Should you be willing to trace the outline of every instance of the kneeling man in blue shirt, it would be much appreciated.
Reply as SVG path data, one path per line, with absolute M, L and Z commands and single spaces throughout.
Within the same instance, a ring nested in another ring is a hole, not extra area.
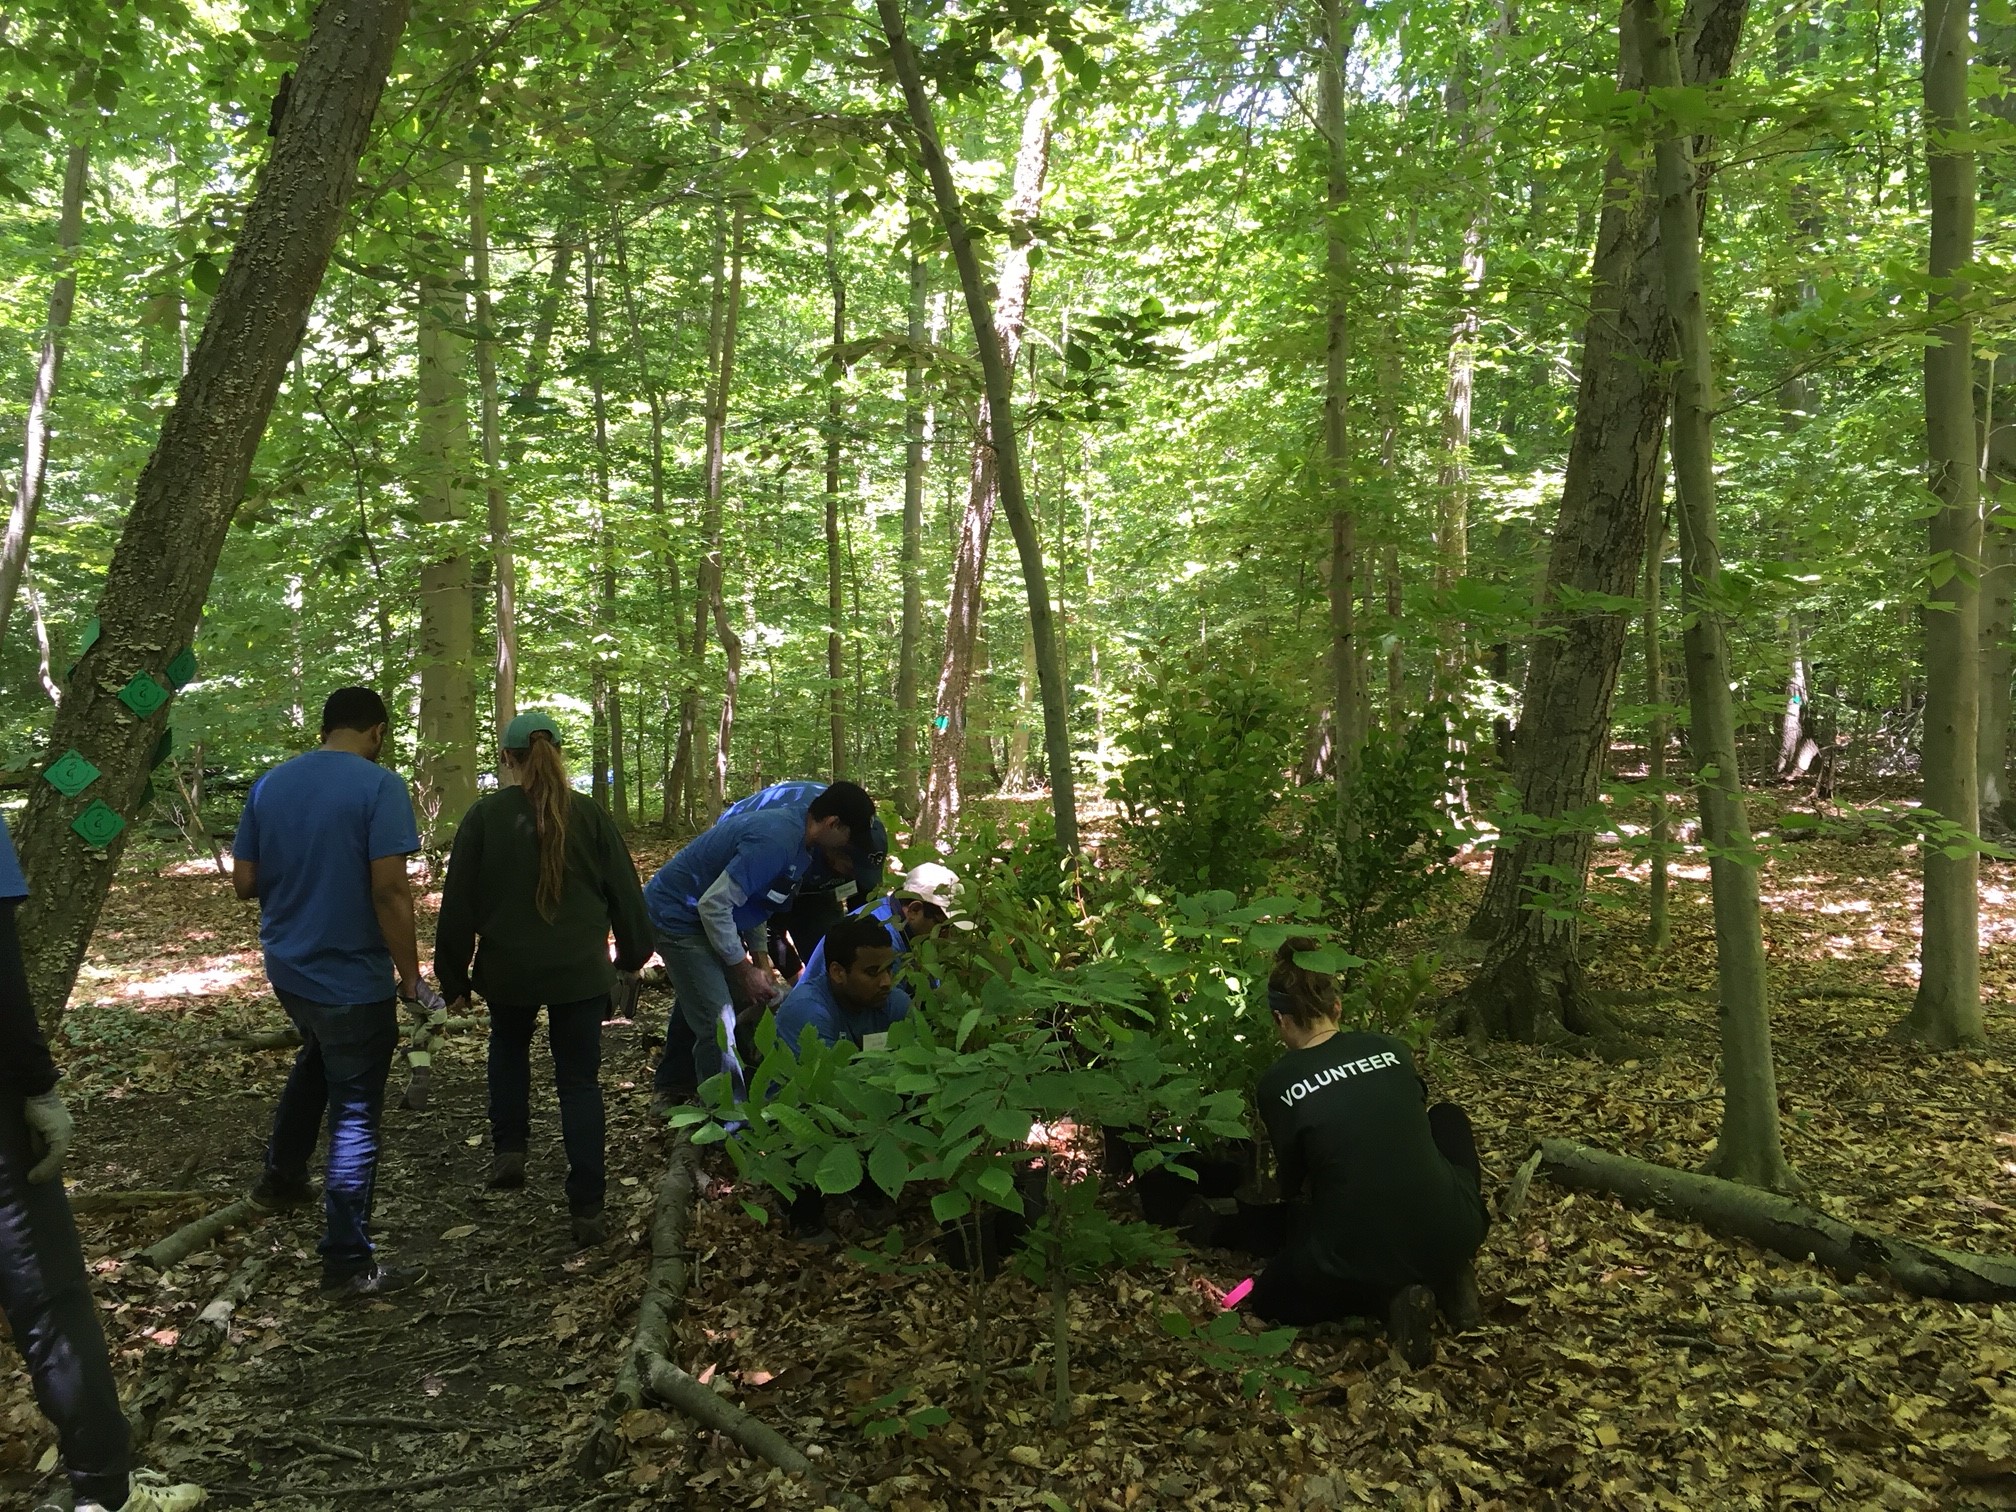
M 776 1036 L 795 1051 L 807 1026 L 815 1030 L 821 1042 L 830 1047 L 845 1039 L 866 1050 L 880 1050 L 890 1026 L 907 1016 L 911 1005 L 907 992 L 892 983 L 896 953 L 886 924 L 871 914 L 855 914 L 831 926 L 823 941 L 823 971 L 807 971 L 776 1012 Z

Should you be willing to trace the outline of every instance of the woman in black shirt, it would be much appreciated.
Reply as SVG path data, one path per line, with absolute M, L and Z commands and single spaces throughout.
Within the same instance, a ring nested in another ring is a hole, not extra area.
M 1269 980 L 1269 1002 L 1287 1052 L 1261 1077 L 1256 1095 L 1275 1150 L 1284 1197 L 1304 1199 L 1291 1210 L 1288 1241 L 1256 1281 L 1246 1305 L 1260 1318 L 1293 1324 L 1385 1312 L 1394 1342 L 1411 1365 L 1431 1358 L 1433 1318 L 1438 1302 L 1454 1328 L 1474 1327 L 1479 1311 L 1472 1262 L 1487 1226 L 1475 1140 L 1463 1110 L 1447 1102 L 1430 1107 L 1407 1044 L 1392 1035 L 1342 1029 L 1335 978 L 1297 966 L 1293 956 L 1316 945 L 1306 938 L 1283 944 Z

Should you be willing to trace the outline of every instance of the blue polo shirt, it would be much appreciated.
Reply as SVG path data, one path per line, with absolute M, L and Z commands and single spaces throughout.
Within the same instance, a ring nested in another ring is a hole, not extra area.
M 669 939 L 705 935 L 697 910 L 698 899 L 726 872 L 747 900 L 733 910 L 736 930 L 751 931 L 790 901 L 812 858 L 803 838 L 811 796 L 800 802 L 786 802 L 734 812 L 728 811 L 660 868 L 645 887 L 645 900 L 653 927 Z
M 900 987 L 893 987 L 882 1007 L 874 1013 L 863 1013 L 845 1008 L 835 998 L 823 967 L 815 976 L 809 968 L 777 1010 L 775 1023 L 778 1040 L 795 1051 L 807 1025 L 815 1029 L 821 1042 L 830 1048 L 844 1038 L 860 1046 L 865 1035 L 884 1032 L 908 1015 L 911 1005 L 908 994 Z
M 28 889 L 4 819 L 0 819 L 0 901 L 24 899 L 28 896 Z
M 896 900 L 893 895 L 885 897 L 865 915 L 882 921 L 890 937 L 890 943 L 896 954 L 898 965 L 909 949 L 909 940 L 901 925 Z M 825 939 L 823 935 L 803 967 L 804 978 L 824 980 L 826 973 Z
M 275 988 L 318 1003 L 337 1005 L 380 1002 L 396 996 L 396 974 L 371 901 L 370 863 L 421 849 L 408 787 L 398 775 L 358 754 L 321 748 L 291 759 L 263 775 L 250 790 L 232 844 L 233 856 L 257 864 L 261 939 L 268 977 Z

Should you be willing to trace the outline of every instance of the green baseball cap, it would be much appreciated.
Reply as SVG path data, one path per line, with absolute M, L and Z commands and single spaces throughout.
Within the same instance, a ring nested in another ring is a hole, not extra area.
M 548 736 L 557 748 L 561 744 L 559 731 L 548 715 L 535 711 L 527 711 L 516 716 L 508 725 L 501 740 L 502 749 L 513 751 L 529 750 L 534 735 L 543 733 Z

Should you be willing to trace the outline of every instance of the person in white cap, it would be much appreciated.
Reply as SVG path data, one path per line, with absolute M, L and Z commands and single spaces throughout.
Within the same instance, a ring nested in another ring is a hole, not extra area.
M 941 863 L 925 861 L 909 869 L 900 886 L 866 913 L 883 923 L 888 932 L 898 965 L 916 941 L 931 935 L 949 922 L 958 927 L 971 927 L 964 919 L 960 900 L 961 880 L 956 872 Z M 816 981 L 824 979 L 826 964 L 823 939 L 807 961 L 802 979 Z

